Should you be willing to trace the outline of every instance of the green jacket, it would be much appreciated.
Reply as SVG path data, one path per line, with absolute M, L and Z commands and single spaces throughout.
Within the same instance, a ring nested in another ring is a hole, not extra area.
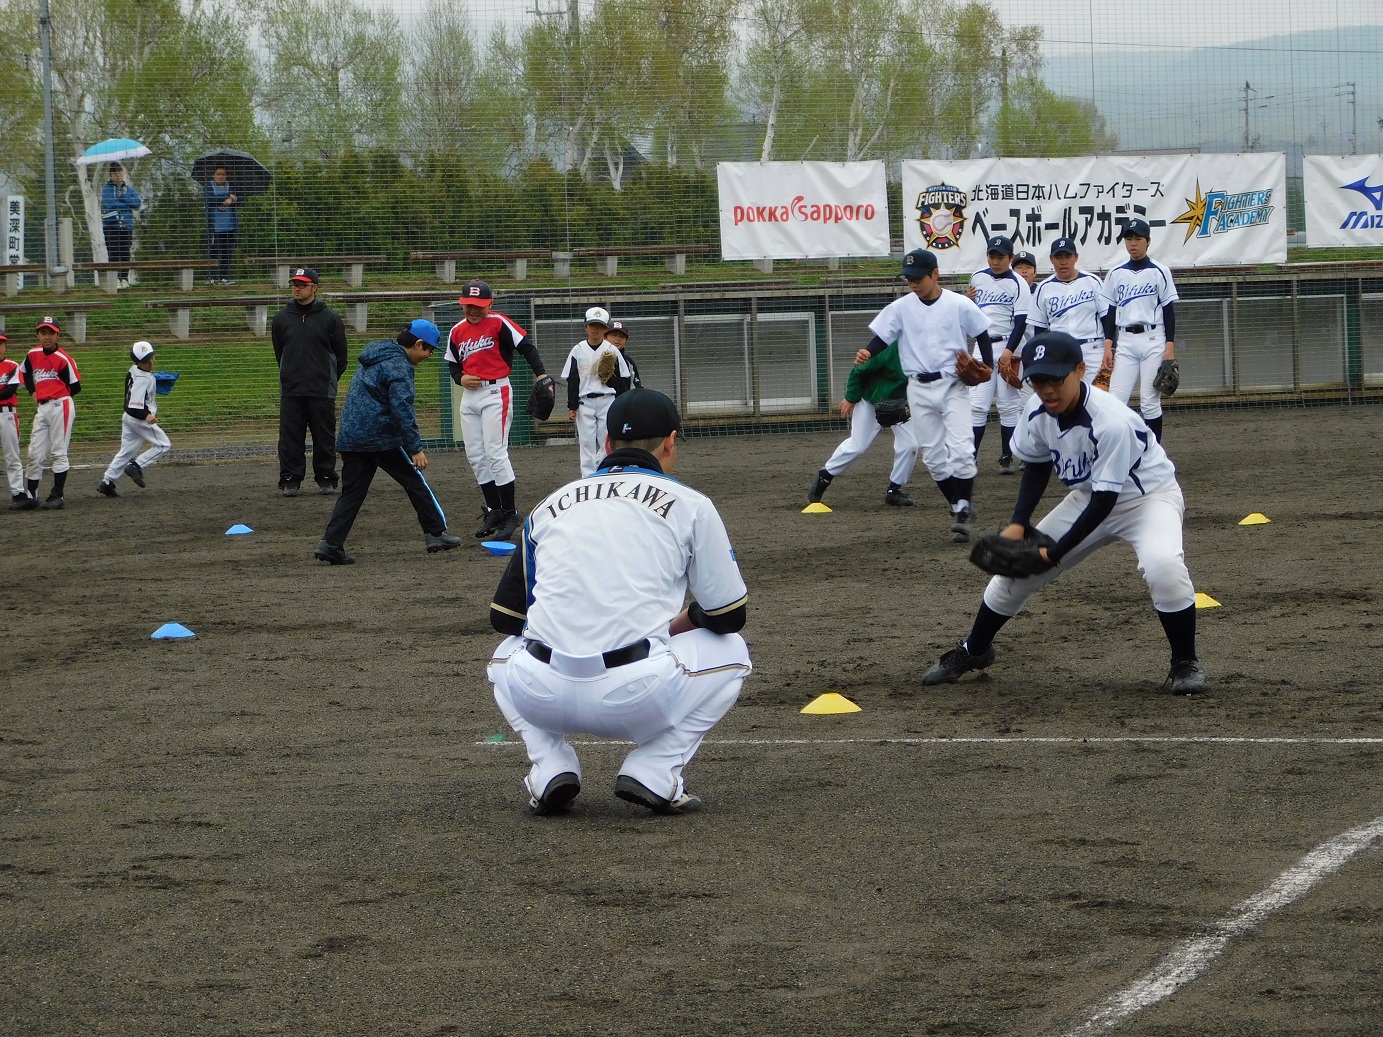
M 847 379 L 845 397 L 848 402 L 856 403 L 864 398 L 875 404 L 884 400 L 907 398 L 907 378 L 902 372 L 898 349 L 894 342 L 864 363 L 853 367 Z

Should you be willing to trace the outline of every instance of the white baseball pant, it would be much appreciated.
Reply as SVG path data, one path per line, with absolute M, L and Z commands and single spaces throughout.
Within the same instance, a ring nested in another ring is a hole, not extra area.
M 12 496 L 26 493 L 24 470 L 20 447 L 20 432 L 17 406 L 0 407 L 0 449 L 3 453 L 10 492 Z
M 912 416 L 910 422 L 923 461 L 933 479 L 939 482 L 948 478 L 971 479 L 977 474 L 968 387 L 952 374 L 947 373 L 935 381 L 923 383 L 910 375 L 908 386 L 908 398 Z
M 1195 592 L 1184 558 L 1182 530 L 1185 503 L 1178 481 L 1171 479 L 1141 497 L 1117 504 L 1109 516 L 1053 569 L 1024 579 L 993 576 L 984 593 L 984 601 L 994 612 L 1011 618 L 1019 613 L 1030 596 L 1107 544 L 1118 539 L 1132 546 L 1157 612 L 1177 612 L 1194 605 Z M 1069 493 L 1036 527 L 1059 541 L 1089 503 L 1090 494 L 1084 490 Z
M 588 476 L 597 470 L 599 463 L 606 455 L 605 444 L 607 432 L 607 418 L 608 412 L 616 397 L 613 393 L 592 398 L 579 398 L 575 423 L 580 455 L 580 468 L 583 476 Z
M 847 470 L 869 447 L 881 431 L 873 403 L 862 399 L 852 408 L 850 436 L 839 445 L 822 468 L 834 477 Z M 890 479 L 893 484 L 903 486 L 908 482 L 915 466 L 918 450 L 911 420 L 892 426 L 894 453 Z
M 1125 404 L 1129 402 L 1135 382 L 1138 384 L 1141 415 L 1146 419 L 1157 418 L 1162 415 L 1161 395 L 1153 387 L 1153 381 L 1164 357 L 1166 348 L 1165 331 L 1159 327 L 1137 334 L 1122 330 L 1115 351 L 1115 362 L 1109 392 Z
M 743 681 L 752 670 L 745 641 L 739 634 L 718 635 L 699 629 L 673 636 L 669 642 L 653 641 L 649 658 L 606 670 L 601 656 L 571 657 L 553 650 L 551 661 L 544 664 L 525 651 L 526 640 L 511 636 L 501 643 L 488 667 L 496 701 L 509 724 L 524 740 L 531 766 L 525 782 L 532 796 L 539 797 L 553 778 L 566 771 L 582 776 L 580 761 L 564 735 L 581 733 L 636 742 L 618 770 L 657 794 L 674 801 L 686 793 L 682 772 L 711 728 L 721 719 L 737 699 Z
M 114 483 L 123 475 L 129 462 L 135 460 L 141 469 L 146 469 L 162 458 L 171 448 L 171 441 L 159 425 L 125 414 L 122 417 L 122 428 L 121 445 L 103 477 L 104 481 Z M 143 453 L 139 453 L 140 447 L 147 445 Z
M 1081 343 L 1082 354 L 1085 365 L 1085 372 L 1081 380 L 1087 384 L 1093 384 L 1103 363 L 1105 338 L 1101 338 L 1086 340 Z
M 1022 398 L 1020 390 L 1012 386 L 1001 376 L 997 369 L 988 381 L 969 388 L 972 428 L 986 425 L 990 406 L 996 403 L 1001 425 L 1015 429 L 1021 416 Z M 974 356 L 977 360 L 983 360 L 976 349 Z
M 38 403 L 32 427 L 26 476 L 29 481 L 40 480 L 45 462 L 51 460 L 51 469 L 55 474 L 69 470 L 70 465 L 68 455 L 71 435 L 76 414 L 74 401 L 69 397 Z
M 494 483 L 502 486 L 515 481 L 515 476 L 507 451 L 508 439 L 513 417 L 512 390 L 509 378 L 486 383 L 475 389 L 463 389 L 460 410 L 463 440 L 467 457 L 472 467 L 478 484 Z

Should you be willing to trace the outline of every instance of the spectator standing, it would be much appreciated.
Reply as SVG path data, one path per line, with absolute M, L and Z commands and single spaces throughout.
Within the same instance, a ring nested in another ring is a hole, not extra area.
M 231 285 L 231 262 L 238 233 L 238 214 L 239 198 L 229 184 L 225 167 L 219 165 L 214 171 L 212 180 L 202 188 L 206 207 L 207 231 L 210 258 L 218 264 L 211 272 L 209 282 L 218 282 L 223 285 Z
M 142 199 L 137 191 L 126 183 L 124 170 L 119 162 L 111 162 L 109 168 L 109 178 L 101 193 L 103 234 L 109 261 L 113 263 L 128 264 L 131 260 L 134 223 L 133 213 L 142 207 Z M 129 288 L 127 267 L 117 270 L 119 288 Z

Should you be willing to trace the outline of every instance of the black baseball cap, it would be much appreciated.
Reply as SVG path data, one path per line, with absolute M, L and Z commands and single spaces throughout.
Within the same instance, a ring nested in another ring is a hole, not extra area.
M 938 269 L 938 262 L 936 256 L 931 252 L 925 249 L 916 249 L 906 254 L 904 258 L 901 273 L 904 278 L 919 279 L 927 276 L 932 272 Z
M 1065 253 L 1073 255 L 1078 255 L 1079 251 L 1074 239 L 1067 237 L 1062 237 L 1054 240 L 1050 248 L 1050 255 L 1054 256 L 1060 254 Z
M 304 267 L 299 267 L 294 270 L 289 278 L 290 282 L 298 282 L 315 284 L 319 284 L 319 277 L 317 272 L 314 268 Z
M 619 334 L 628 338 L 629 334 L 629 329 L 620 321 L 616 320 L 611 323 L 607 331 L 607 336 L 611 334 Z
M 474 305 L 489 308 L 493 302 L 493 293 L 488 283 L 480 280 L 472 280 L 463 285 L 459 301 L 463 305 Z
M 988 238 L 987 249 L 987 254 L 998 253 L 1005 256 L 1013 256 L 1014 252 L 1013 243 L 1009 237 L 1002 235 L 996 235 Z
M 607 429 L 611 440 L 627 441 L 660 438 L 681 430 L 681 418 L 673 401 L 661 392 L 645 388 L 635 388 L 617 396 L 607 413 Z
M 1067 333 L 1050 331 L 1037 334 L 1023 346 L 1021 357 L 1023 378 L 1042 377 L 1065 378 L 1084 360 L 1080 341 Z
M 1014 266 L 1025 263 L 1036 269 L 1037 263 L 1035 256 L 1031 252 L 1025 251 L 1019 251 L 1014 255 L 1013 262 Z
M 1150 227 L 1147 221 L 1141 218 L 1131 218 L 1126 223 L 1120 233 L 1119 240 L 1132 236 L 1150 239 Z

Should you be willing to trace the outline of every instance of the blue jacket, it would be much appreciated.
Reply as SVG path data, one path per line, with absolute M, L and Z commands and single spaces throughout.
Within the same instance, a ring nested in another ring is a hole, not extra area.
M 103 226 L 117 225 L 132 232 L 134 224 L 133 212 L 142 207 L 142 200 L 138 192 L 127 184 L 118 186 L 108 180 L 102 188 L 101 197 Z
M 348 391 L 339 422 L 337 449 L 344 452 L 382 452 L 402 447 L 410 457 L 422 450 L 422 441 L 418 430 L 414 408 L 415 392 L 414 369 L 403 347 L 393 340 L 377 340 L 368 344 L 358 358 L 359 367 L 354 375 Z
M 213 233 L 234 233 L 238 227 L 238 203 L 228 206 L 222 204 L 233 191 L 229 183 L 223 186 L 210 180 L 204 187 L 204 199 L 207 211 L 207 231 Z

